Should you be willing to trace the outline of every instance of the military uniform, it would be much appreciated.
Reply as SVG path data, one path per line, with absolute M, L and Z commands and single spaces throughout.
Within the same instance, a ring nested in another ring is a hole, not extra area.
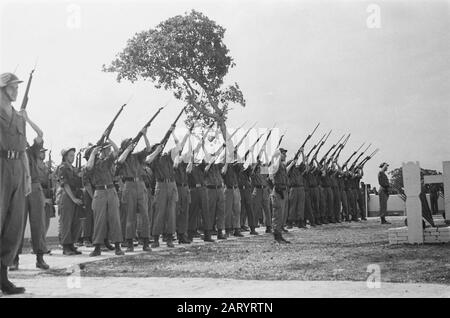
M 250 178 L 251 174 L 251 166 L 247 167 L 247 169 L 243 169 L 243 164 L 238 164 L 238 185 L 240 193 L 241 201 L 241 218 L 240 223 L 242 227 L 245 223 L 246 219 L 248 220 L 248 225 L 250 228 L 250 234 L 258 234 L 255 230 L 257 220 L 255 216 L 253 203 L 252 200 L 252 192 L 253 192 L 251 180 Z
M 232 229 L 234 229 L 234 233 L 239 236 L 240 232 L 240 223 L 241 203 L 241 199 L 240 192 L 238 186 L 238 182 L 237 175 L 239 171 L 239 168 L 237 164 L 229 164 L 225 174 L 223 174 L 223 179 L 225 186 L 224 190 L 225 202 L 225 227 L 228 233 L 231 233 Z
M 349 221 L 350 219 L 348 205 L 347 193 L 345 183 L 344 176 L 340 172 L 337 176 L 338 185 L 340 194 L 340 200 L 342 207 L 342 220 Z
M 384 172 L 380 171 L 378 175 L 378 181 L 380 186 L 379 191 L 380 212 L 380 216 L 383 220 L 386 216 L 387 212 L 387 203 L 389 196 L 389 186 L 390 188 L 389 180 L 387 176 Z
M 208 210 L 208 201 L 207 190 L 205 186 L 205 175 L 204 171 L 205 167 L 205 163 L 198 164 L 194 164 L 191 171 L 188 174 L 188 181 L 191 197 L 191 203 L 189 207 L 188 235 L 188 239 L 192 240 L 198 231 L 200 219 L 201 217 L 203 221 L 203 229 L 206 237 L 213 229 L 213 220 Z
M 288 174 L 289 182 L 289 206 L 288 219 L 290 223 L 298 222 L 298 227 L 305 227 L 305 197 L 304 178 L 298 167 L 294 165 L 291 169 Z
M 324 223 L 322 222 L 326 220 L 322 220 L 320 209 L 320 194 L 319 181 L 319 177 L 316 172 L 310 172 L 309 175 L 310 194 L 311 196 L 311 206 L 316 222 Z
M 62 245 L 69 249 L 74 250 L 73 244 L 79 239 L 81 232 L 81 226 L 80 217 L 82 214 L 82 207 L 74 203 L 64 189 L 65 184 L 69 186 L 74 196 L 77 196 L 78 199 L 82 199 L 80 195 L 82 183 L 81 179 L 78 175 L 77 169 L 67 162 L 63 162 L 58 168 L 58 178 L 60 185 L 60 197 L 58 201 L 58 211 L 60 214 L 60 241 Z
M 332 209 L 332 213 L 333 219 L 337 222 L 341 223 L 341 216 L 340 218 L 341 210 L 341 193 L 339 187 L 338 180 L 335 171 L 330 171 L 329 175 L 331 183 L 331 188 L 333 196 Z
M 121 195 L 122 213 L 126 213 L 126 218 L 125 238 L 128 243 L 128 251 L 133 251 L 133 240 L 136 236 L 137 230 L 137 214 L 140 214 L 143 223 L 142 230 L 140 234 L 142 239 L 148 240 L 150 234 L 149 229 L 148 206 L 148 196 L 146 187 L 142 177 L 144 173 L 143 164 L 148 152 L 144 150 L 137 153 L 129 154 L 123 163 L 117 167 L 117 174 L 120 175 L 124 183 Z M 125 218 L 123 215 L 121 219 Z
M 271 195 L 274 234 L 275 240 L 279 241 L 286 241 L 282 237 L 283 222 L 287 213 L 288 187 L 289 181 L 288 177 L 285 163 L 281 162 L 274 165 L 277 166 L 276 171 L 268 175 L 273 185 L 273 189 Z
M 81 226 L 82 224 L 82 237 L 86 243 L 92 243 L 94 227 L 94 214 L 92 208 L 92 201 L 93 199 L 89 193 L 86 189 L 89 187 L 92 189 L 92 195 L 95 190 L 95 185 L 91 179 L 92 174 L 86 173 L 85 168 L 84 169 L 82 177 L 83 189 L 83 197 L 85 208 L 85 217 L 82 221 Z
M 300 168 L 300 172 L 302 173 L 304 178 L 305 200 L 305 219 L 308 220 L 311 226 L 320 225 L 320 224 L 319 220 L 315 219 L 312 204 L 311 195 L 310 178 L 310 174 L 304 171 L 305 169 L 304 165 L 302 164 Z
M 180 243 L 190 243 L 187 237 L 188 226 L 189 216 L 189 208 L 191 200 L 191 197 L 188 184 L 188 176 L 186 171 L 187 163 L 182 162 L 177 165 L 174 169 L 174 175 L 178 193 L 178 200 L 176 204 L 176 230 L 179 242 Z
M 266 176 L 261 174 L 261 167 L 259 163 L 258 166 L 254 168 L 254 172 L 251 176 L 251 180 L 253 188 L 252 199 L 254 205 L 255 219 L 257 221 L 262 219 L 266 228 L 266 232 L 271 232 L 272 224 L 272 215 L 270 207 L 270 194 Z
M 207 193 L 208 207 L 208 216 L 210 224 L 217 226 L 218 232 L 218 239 L 223 239 L 226 237 L 222 235 L 222 231 L 225 230 L 225 197 L 223 189 L 223 180 L 220 172 L 220 168 L 218 164 L 212 164 L 209 170 L 205 172 L 205 181 Z M 204 216 L 204 222 L 206 222 L 206 218 Z
M 155 241 L 153 246 L 157 247 L 159 236 L 163 234 L 167 234 L 167 242 L 168 246 L 173 247 L 172 242 L 172 236 L 176 230 L 176 204 L 178 200 L 178 193 L 174 176 L 174 163 L 170 153 L 169 153 L 156 157 L 151 163 L 150 166 L 155 175 L 156 181 L 154 210 L 154 214 L 152 231 Z

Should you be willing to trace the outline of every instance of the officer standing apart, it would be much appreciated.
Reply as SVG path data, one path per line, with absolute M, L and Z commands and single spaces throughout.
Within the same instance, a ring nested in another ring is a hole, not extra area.
M 25 216 L 26 195 L 31 192 L 28 161 L 25 153 L 26 147 L 26 139 L 25 126 L 28 119 L 25 111 L 22 112 L 23 116 L 12 107 L 11 103 L 16 101 L 18 93 L 18 84 L 22 82 L 13 73 L 5 73 L 0 76 L 0 172 L 1 174 L 0 183 L 0 281 L 1 291 L 6 294 L 18 294 L 26 292 L 24 288 L 17 287 L 8 280 L 8 266 L 13 266 L 13 261 L 18 252 L 23 234 L 23 227 Z
M 389 186 L 390 188 L 389 180 L 386 174 L 386 172 L 389 166 L 386 162 L 385 162 L 379 165 L 381 170 L 378 174 L 378 181 L 380 186 L 379 191 L 380 212 L 381 224 L 390 224 L 390 222 L 386 221 L 385 216 L 386 218 L 387 208 L 387 204 L 389 196 Z

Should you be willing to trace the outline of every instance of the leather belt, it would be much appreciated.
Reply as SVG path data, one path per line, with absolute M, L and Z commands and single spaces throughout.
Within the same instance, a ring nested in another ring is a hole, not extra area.
M 122 180 L 125 182 L 135 182 L 142 181 L 142 179 L 138 177 L 124 177 Z
M 247 189 L 251 189 L 251 187 L 249 186 L 239 186 L 239 189 L 243 190 Z
M 238 189 L 238 186 L 226 186 L 227 189 Z
M 223 187 L 220 185 L 207 185 L 206 187 L 209 189 L 220 189 Z
M 170 178 L 163 178 L 161 179 L 157 179 L 157 182 L 167 183 L 174 182 L 174 180 Z
M 262 185 L 255 185 L 254 188 L 259 189 L 263 189 L 268 188 L 266 186 Z
M 177 183 L 176 185 L 179 187 L 184 187 L 188 186 L 188 184 L 182 183 Z
M 283 191 L 287 190 L 287 187 L 281 187 L 277 186 L 276 185 L 275 190 L 279 190 Z
M 21 159 L 21 155 L 25 152 L 24 151 L 6 150 L 0 150 L 0 158 L 2 158 L 12 160 L 16 160 Z
M 95 190 L 105 190 L 115 188 L 114 184 L 110 184 L 108 185 L 97 185 L 95 186 Z
M 201 184 L 197 184 L 190 186 L 191 189 L 200 188 L 204 186 Z

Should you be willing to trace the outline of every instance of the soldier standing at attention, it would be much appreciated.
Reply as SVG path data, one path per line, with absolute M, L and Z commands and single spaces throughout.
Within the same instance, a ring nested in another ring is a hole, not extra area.
M 309 181 L 311 200 L 311 207 L 314 214 L 315 219 L 315 223 L 319 225 L 326 224 L 327 224 L 326 220 L 321 217 L 320 208 L 320 197 L 319 178 L 316 167 L 311 163 L 307 165 L 307 173 L 309 176 Z
M 286 154 L 287 150 L 280 148 L 275 153 L 271 161 L 273 163 L 269 167 L 269 177 L 273 185 L 273 189 L 271 194 L 274 236 L 275 241 L 279 243 L 291 243 L 284 239 L 282 235 L 283 218 L 286 212 L 286 200 L 288 200 L 288 185 L 289 181 L 286 168 Z
M 31 192 L 27 197 L 26 212 L 23 233 L 26 226 L 28 215 L 30 220 L 30 228 L 33 253 L 36 255 L 36 267 L 45 270 L 49 269 L 49 266 L 44 262 L 43 255 L 47 253 L 46 236 L 46 223 L 45 202 L 45 198 L 41 183 L 41 176 L 46 174 L 45 173 L 46 168 L 41 158 L 41 153 L 46 150 L 43 147 L 42 131 L 38 127 L 34 125 L 33 128 L 38 133 L 38 137 L 34 139 L 34 142 L 32 146 L 28 147 L 27 152 L 29 162 L 31 181 Z M 19 262 L 19 256 L 22 252 L 22 249 L 24 237 L 22 235 L 22 238 L 20 250 L 15 260 L 14 265 L 10 270 L 18 270 Z
M 123 240 L 121 229 L 119 207 L 119 199 L 113 182 L 114 176 L 114 164 L 119 150 L 115 143 L 108 139 L 108 143 L 115 149 L 112 153 L 109 145 L 103 148 L 99 147 L 94 148 L 91 153 L 86 167 L 87 173 L 91 174 L 91 178 L 95 191 L 93 196 L 92 205 L 94 219 L 93 242 L 95 249 L 90 255 L 92 257 L 101 255 L 101 246 L 108 237 L 110 241 L 115 243 L 115 255 L 124 255 L 119 243 Z
M 329 174 L 331 182 L 331 187 L 333 194 L 333 211 L 334 219 L 337 223 L 341 223 L 341 198 L 339 186 L 338 182 L 337 171 L 335 165 L 332 165 L 329 169 Z
M 17 287 L 8 280 L 8 266 L 12 266 L 15 258 L 18 252 L 23 234 L 23 226 L 25 217 L 26 197 L 31 191 L 28 161 L 26 155 L 26 131 L 25 129 L 26 121 L 30 122 L 24 110 L 21 114 L 14 109 L 11 103 L 16 101 L 18 93 L 18 84 L 22 82 L 13 73 L 5 73 L 0 75 L 0 171 L 1 175 L 0 182 L 0 281 L 1 291 L 6 294 L 18 294 L 26 292 L 24 288 Z
M 143 247 L 143 251 L 150 251 L 149 242 L 150 233 L 149 232 L 148 205 L 148 196 L 146 187 L 142 177 L 144 173 L 143 167 L 145 158 L 151 152 L 151 147 L 146 135 L 147 129 L 145 128 L 141 130 L 146 146 L 145 150 L 135 153 L 130 153 L 133 149 L 134 145 L 131 143 L 132 139 L 124 139 L 121 144 L 122 153 L 118 159 L 117 174 L 121 176 L 124 183 L 121 194 L 122 212 L 126 214 L 126 222 L 125 237 L 127 244 L 127 248 L 126 252 L 133 252 L 134 248 L 133 241 L 136 236 L 137 220 L 137 214 L 140 214 L 143 223 L 141 235 L 142 235 Z
M 258 235 L 258 232 L 254 231 L 257 223 L 257 218 L 255 217 L 255 213 L 254 206 L 252 200 L 252 186 L 250 177 L 252 172 L 251 164 L 244 168 L 244 164 L 239 162 L 238 167 L 239 167 L 238 174 L 238 183 L 241 199 L 241 213 L 245 209 L 247 217 L 251 235 Z M 241 217 L 242 225 L 243 225 L 246 219 Z
M 288 164 L 287 169 L 289 181 L 289 196 L 288 194 L 289 206 L 288 220 L 289 228 L 296 224 L 300 228 L 306 228 L 305 215 L 305 197 L 304 178 L 297 164 L 297 160 L 292 160 Z
M 390 188 L 389 180 L 386 174 L 386 172 L 389 166 L 386 162 L 382 162 L 379 166 L 381 170 L 379 171 L 378 176 L 378 181 L 380 186 L 379 191 L 380 212 L 381 224 L 391 224 L 390 222 L 386 221 L 385 216 L 386 218 L 387 210 L 387 204 L 389 196 L 389 186 Z
M 58 210 L 60 214 L 60 241 L 63 248 L 63 254 L 67 256 L 81 254 L 75 247 L 74 244 L 78 239 L 80 233 L 81 225 L 79 214 L 79 210 L 83 205 L 83 201 L 75 195 L 81 191 L 81 179 L 77 171 L 72 165 L 75 159 L 75 148 L 68 148 L 61 151 L 62 158 L 62 162 L 58 169 L 58 177 L 60 184 L 60 198 L 58 201 Z
M 341 212 L 342 221 L 345 221 L 350 222 L 349 212 L 348 207 L 347 192 L 345 186 L 344 174 L 341 168 L 335 160 L 335 163 L 337 167 L 337 174 L 336 174 L 338 185 L 340 196 L 340 200 L 342 207 L 342 214 Z
M 355 185 L 357 198 L 357 202 L 361 217 L 361 220 L 366 221 L 367 221 L 366 215 L 365 210 L 366 212 L 365 201 L 365 190 L 361 185 L 361 180 L 363 176 L 363 172 L 362 169 L 357 169 L 355 172 Z

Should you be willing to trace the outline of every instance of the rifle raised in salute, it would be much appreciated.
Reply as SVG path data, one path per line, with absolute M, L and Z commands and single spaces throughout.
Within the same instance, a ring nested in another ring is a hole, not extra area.
M 353 152 L 351 156 L 346 160 L 342 166 L 342 169 L 346 168 L 349 162 L 353 157 L 354 156 L 355 156 L 360 149 L 364 146 L 365 142 L 357 149 L 357 150 Z
M 372 159 L 379 150 L 378 148 L 374 150 L 370 155 L 366 157 L 356 166 L 356 170 L 361 169 L 363 169 L 364 165 L 371 159 Z
M 332 131 L 331 129 L 327 136 L 326 137 L 326 138 L 322 138 L 322 140 L 319 145 L 318 143 L 317 149 L 312 158 L 311 161 L 317 161 L 317 156 L 320 150 L 325 143 L 329 137 Z M 325 135 L 323 136 L 325 137 Z
M 320 124 L 320 122 L 319 122 L 314 129 L 311 134 L 308 135 L 299 149 L 295 155 L 293 160 L 296 161 L 304 148 L 308 140 L 312 137 L 319 126 Z
M 350 133 L 346 138 L 336 149 L 333 153 L 331 157 L 330 158 L 330 162 L 332 161 L 337 162 L 337 160 L 339 157 L 342 150 L 346 145 L 351 135 Z
M 123 104 L 113 119 L 104 132 L 101 137 L 95 145 L 96 147 L 103 146 L 109 138 L 111 132 L 114 126 L 115 122 L 121 113 L 128 102 L 124 104 Z
M 160 153 L 162 153 L 170 137 L 170 136 L 174 130 L 178 121 L 185 110 L 187 106 L 184 106 L 181 110 L 177 117 L 176 117 L 174 121 L 167 132 L 163 138 L 160 143 L 161 149 Z
M 368 144 L 370 145 L 362 152 L 360 154 L 354 161 L 350 167 L 349 170 L 353 170 L 355 168 L 356 164 L 358 161 L 364 154 L 369 148 L 372 144 Z
M 27 85 L 23 98 L 22 102 L 21 109 L 22 110 L 26 109 L 29 98 L 29 93 L 32 80 L 34 71 L 35 71 L 37 63 L 37 60 L 33 69 L 30 73 L 29 78 L 27 84 Z
M 344 138 L 345 134 L 337 141 L 337 142 L 330 147 L 330 148 L 325 154 L 319 162 L 321 164 L 323 164 L 325 161 L 329 153 L 340 143 L 343 138 Z M 327 164 L 329 161 L 328 159 Z M 332 157 L 333 156 L 329 157 L 332 158 Z

